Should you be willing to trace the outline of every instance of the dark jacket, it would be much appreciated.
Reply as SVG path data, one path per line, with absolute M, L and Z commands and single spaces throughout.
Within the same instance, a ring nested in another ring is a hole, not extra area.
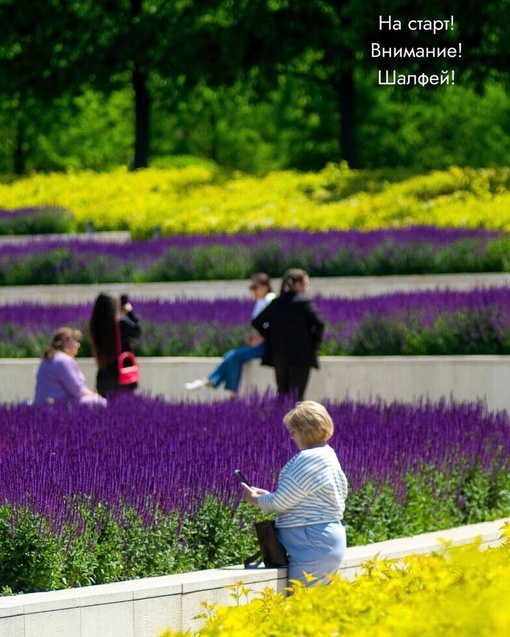
M 132 311 L 126 314 L 122 314 L 119 321 L 121 342 L 121 352 L 129 351 L 133 351 L 133 341 L 140 337 L 141 333 L 141 319 Z
M 274 367 L 319 367 L 317 353 L 322 337 L 324 329 L 324 321 L 311 297 L 291 292 L 285 292 L 274 300 L 252 321 L 252 326 L 265 338 L 265 347 L 261 364 Z

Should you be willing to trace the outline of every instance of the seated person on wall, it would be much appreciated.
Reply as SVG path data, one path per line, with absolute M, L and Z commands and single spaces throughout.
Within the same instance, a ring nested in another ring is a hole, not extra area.
M 258 333 L 248 334 L 245 340 L 245 345 L 231 350 L 225 354 L 221 363 L 205 378 L 186 383 L 185 387 L 189 390 L 194 390 L 206 387 L 216 388 L 223 384 L 230 397 L 235 398 L 238 393 L 244 364 L 253 359 L 262 358 L 264 351 L 264 340 Z M 270 277 L 265 273 L 256 273 L 250 277 L 250 283 L 249 287 L 255 302 L 252 312 L 252 319 L 258 315 L 276 296 L 273 291 Z
M 62 327 L 55 331 L 50 344 L 45 350 L 37 372 L 34 404 L 62 402 L 106 406 L 107 402 L 104 398 L 89 389 L 86 385 L 85 378 L 75 359 L 80 346 L 81 332 L 69 327 Z

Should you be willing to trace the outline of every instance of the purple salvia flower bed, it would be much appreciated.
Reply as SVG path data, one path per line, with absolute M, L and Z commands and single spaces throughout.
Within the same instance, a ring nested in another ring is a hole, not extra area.
M 48 516 L 58 524 L 66 513 L 66 502 L 81 494 L 89 496 L 93 503 L 104 502 L 114 507 L 130 504 L 147 517 L 155 505 L 164 511 L 192 512 L 208 492 L 229 503 L 238 502 L 240 489 L 232 471 L 238 467 L 257 485 L 273 489 L 280 469 L 296 451 L 282 423 L 282 417 L 291 405 L 280 403 L 270 396 L 253 395 L 244 401 L 228 401 L 209 404 L 185 403 L 171 404 L 158 399 L 130 396 L 112 402 L 104 411 L 58 405 L 36 408 L 24 405 L 0 406 L 0 470 L 7 479 L 0 482 L 0 502 L 23 505 Z M 424 466 L 453 473 L 478 466 L 486 473 L 510 470 L 510 423 L 506 413 L 487 413 L 482 404 L 422 403 L 416 405 L 375 403 L 370 405 L 346 401 L 341 403 L 325 402 L 338 428 L 330 444 L 336 449 L 354 492 L 370 480 L 381 486 L 386 483 L 403 496 L 402 487 L 406 473 L 417 474 Z
M 32 207 L 15 210 L 10 212 L 5 210 L 0 209 L 0 236 L 5 235 L 43 235 L 49 233 L 68 233 L 75 230 L 75 222 L 73 216 L 69 211 L 58 206 L 43 206 L 39 207 Z
M 12 272 L 32 260 L 60 252 L 59 260 L 45 264 L 51 282 L 81 282 L 85 271 L 91 282 L 100 275 L 104 281 L 151 280 L 171 280 L 244 278 L 255 270 L 266 270 L 273 276 L 279 276 L 286 267 L 301 265 L 313 275 L 374 274 L 414 271 L 419 272 L 444 268 L 452 272 L 465 268 L 491 271 L 502 267 L 498 256 L 484 254 L 490 242 L 506 234 L 478 229 L 461 229 L 429 227 L 413 227 L 367 231 L 334 231 L 313 233 L 295 230 L 269 230 L 254 234 L 218 235 L 180 235 L 167 238 L 110 245 L 93 239 L 93 234 L 88 242 L 80 240 L 37 242 L 26 240 L 20 245 L 0 246 L 0 276 L 5 284 L 20 283 L 15 279 L 11 282 Z M 434 259 L 441 254 L 441 264 L 434 264 Z M 446 249 L 449 255 L 446 261 L 443 253 Z M 28 276 L 23 271 L 17 276 Z
M 452 312 L 462 309 L 470 310 L 491 307 L 502 309 L 510 307 L 510 288 L 502 287 L 480 288 L 469 291 L 441 290 L 394 293 L 356 299 L 337 297 L 315 297 L 316 304 L 329 324 L 356 322 L 368 314 L 372 314 L 395 317 L 409 313 L 419 312 L 422 319 L 429 323 L 433 320 L 435 313 Z M 170 301 L 148 300 L 138 300 L 133 296 L 137 312 L 147 321 L 154 323 L 185 323 L 198 321 L 225 323 L 229 325 L 247 324 L 254 303 L 248 299 L 229 298 L 210 300 L 199 299 Z M 88 320 L 92 309 L 92 303 L 73 305 L 45 305 L 28 303 L 0 306 L 0 323 L 16 322 L 19 326 L 45 324 L 54 326 Z
M 64 212 L 66 211 L 58 206 L 34 206 L 32 207 L 20 208 L 12 210 L 8 210 L 0 208 L 0 219 L 16 219 L 34 215 L 37 214 L 43 214 L 49 211 L 60 211 Z
M 316 297 L 317 305 L 325 318 L 327 326 L 321 354 L 356 354 L 353 343 L 365 333 L 369 336 L 380 327 L 386 329 L 387 324 L 400 329 L 403 339 L 425 333 L 428 340 L 426 353 L 506 353 L 510 342 L 510 288 L 485 288 L 464 292 L 448 290 L 413 293 L 396 293 L 359 299 L 331 298 Z M 238 346 L 249 323 L 252 303 L 249 299 L 216 299 L 218 300 L 134 301 L 135 308 L 145 322 L 137 352 L 141 355 L 222 355 L 225 351 L 222 347 Z M 27 352 L 16 354 L 20 343 L 28 343 L 33 339 L 44 343 L 55 328 L 66 324 L 79 327 L 86 335 L 92 304 L 49 306 L 25 303 L 0 307 L 0 337 L 2 352 L 12 346 L 12 352 L 3 356 L 26 356 Z M 444 342 L 452 333 L 459 342 L 455 351 L 434 350 L 436 342 Z M 393 353 L 385 349 L 383 332 L 380 344 L 375 346 L 374 355 Z M 395 354 L 412 353 L 396 346 Z M 91 355 L 85 342 L 81 355 Z M 208 350 L 200 349 L 204 342 L 213 343 Z M 472 352 L 470 346 L 482 348 Z M 41 353 L 36 350 L 31 354 L 37 356 Z
M 345 231 L 335 230 L 311 232 L 298 230 L 266 230 L 254 233 L 219 234 L 207 235 L 180 235 L 147 241 L 141 240 L 132 241 L 130 245 L 134 250 L 141 249 L 147 253 L 161 254 L 169 248 L 187 249 L 199 246 L 207 247 L 213 245 L 233 246 L 240 245 L 249 249 L 275 240 L 288 250 L 297 243 L 306 248 L 312 249 L 318 246 L 325 248 L 351 247 L 357 250 L 371 250 L 382 243 L 393 242 L 401 244 L 415 244 L 428 243 L 440 248 L 454 242 L 466 239 L 486 240 L 505 235 L 505 233 L 483 229 L 457 228 L 441 228 L 434 226 L 412 226 L 404 228 L 393 228 L 365 231 L 351 230 Z M 10 212 L 0 209 L 0 218 L 8 218 L 32 214 L 46 209 L 29 208 L 21 211 Z M 92 234 L 90 238 L 93 250 L 103 253 L 104 244 L 94 242 Z M 47 244 L 46 248 L 56 245 L 52 242 Z M 76 242 L 76 247 L 84 246 L 81 242 Z M 54 210 L 49 206 L 46 210 Z M 66 242 L 63 246 L 70 245 Z

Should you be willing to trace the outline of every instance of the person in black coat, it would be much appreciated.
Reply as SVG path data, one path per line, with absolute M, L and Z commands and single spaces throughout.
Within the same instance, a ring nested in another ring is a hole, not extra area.
M 279 395 L 295 393 L 298 400 L 302 400 L 307 386 L 311 368 L 319 368 L 317 353 L 324 330 L 324 321 L 312 299 L 307 295 L 309 276 L 303 269 L 292 268 L 283 275 L 280 295 L 252 321 L 252 326 L 263 336 L 266 345 L 262 359 L 262 365 L 274 367 L 277 387 Z

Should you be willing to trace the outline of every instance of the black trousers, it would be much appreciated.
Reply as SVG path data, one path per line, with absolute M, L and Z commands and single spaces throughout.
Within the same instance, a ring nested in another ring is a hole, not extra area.
M 310 373 L 310 367 L 283 367 L 275 366 L 275 370 L 276 382 L 279 395 L 292 394 L 296 394 L 298 400 L 303 400 Z
M 99 369 L 96 376 L 96 388 L 98 393 L 103 397 L 126 390 L 133 391 L 137 388 L 138 383 L 134 383 L 121 386 L 118 381 L 118 373 L 117 364 L 115 363 L 103 369 Z

